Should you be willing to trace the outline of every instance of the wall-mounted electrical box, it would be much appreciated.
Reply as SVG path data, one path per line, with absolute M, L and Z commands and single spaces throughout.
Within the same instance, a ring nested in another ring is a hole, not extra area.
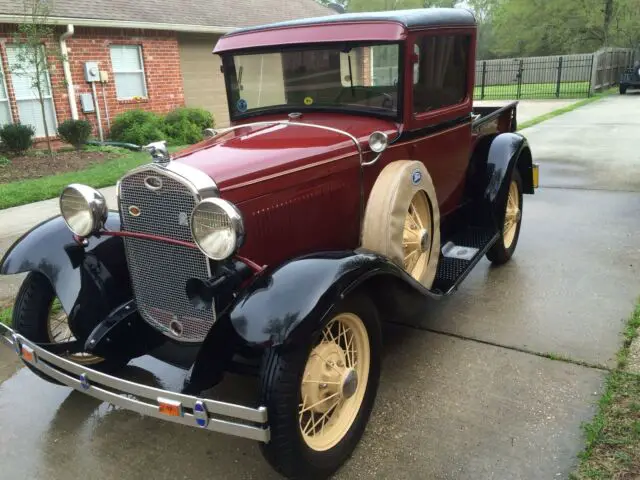
M 103 83 L 108 83 L 109 79 L 108 71 L 101 70 L 99 73 L 100 77 L 100 82 Z
M 84 66 L 85 76 L 86 81 L 90 83 L 100 81 L 100 74 L 98 64 L 98 62 L 94 61 L 88 61 L 90 62 L 85 62 Z
M 83 113 L 90 113 L 95 112 L 95 108 L 92 95 L 91 93 L 84 93 L 80 94 L 80 100 L 81 106 Z

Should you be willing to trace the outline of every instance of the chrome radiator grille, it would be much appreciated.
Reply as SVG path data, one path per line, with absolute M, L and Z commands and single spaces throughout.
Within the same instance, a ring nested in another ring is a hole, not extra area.
M 185 286 L 188 279 L 193 278 L 205 279 L 209 277 L 208 259 L 197 249 L 153 240 L 147 240 L 125 237 L 126 254 L 135 297 L 139 311 L 145 320 L 168 336 L 182 342 L 202 342 L 215 321 L 215 309 L 197 310 L 190 303 L 185 292 Z M 196 196 L 188 186 L 177 178 L 150 169 L 133 173 L 121 180 L 119 192 L 119 206 L 121 214 L 123 231 L 156 235 L 189 242 L 193 242 L 189 224 L 190 215 L 197 201 Z M 148 183 L 154 188 L 149 188 L 144 182 Z

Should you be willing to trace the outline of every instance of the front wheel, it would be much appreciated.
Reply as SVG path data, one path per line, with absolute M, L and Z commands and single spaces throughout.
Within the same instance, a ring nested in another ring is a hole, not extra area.
M 487 258 L 493 263 L 498 265 L 503 264 L 510 260 L 515 250 L 519 238 L 522 216 L 522 182 L 520 174 L 516 167 L 514 168 L 508 192 L 504 206 L 505 211 L 503 228 L 500 236 L 496 242 L 486 254 Z
M 261 445 L 262 452 L 274 469 L 288 478 L 312 479 L 327 478 L 343 464 L 355 448 L 364 431 L 376 397 L 380 373 L 381 332 L 377 312 L 372 302 L 366 296 L 358 294 L 349 297 L 336 306 L 312 337 L 303 344 L 290 349 L 273 348 L 266 353 L 262 368 L 262 400 L 267 409 L 272 441 Z
M 69 327 L 68 319 L 57 298 L 49 280 L 42 274 L 35 272 L 30 272 L 26 277 L 17 295 L 13 313 L 13 328 L 20 334 L 32 342 L 44 344 L 52 343 L 61 344 L 72 342 L 75 338 Z M 74 353 L 65 357 L 66 359 L 93 369 L 110 372 L 122 366 L 121 361 L 113 362 L 97 356 L 86 353 Z M 43 379 L 55 384 L 59 383 L 25 362 L 26 366 Z
M 622 95 L 626 94 L 627 89 L 627 85 L 622 85 L 622 83 L 619 87 L 619 93 Z

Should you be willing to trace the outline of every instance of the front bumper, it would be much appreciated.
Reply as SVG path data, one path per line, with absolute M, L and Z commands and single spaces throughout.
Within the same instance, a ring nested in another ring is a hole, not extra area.
M 254 408 L 186 395 L 143 385 L 105 374 L 77 364 L 53 354 L 31 342 L 7 326 L 0 324 L 0 342 L 12 347 L 20 357 L 34 368 L 51 378 L 78 391 L 119 407 L 152 417 L 188 426 L 205 429 L 268 443 L 270 437 L 270 432 L 267 422 L 267 407 Z

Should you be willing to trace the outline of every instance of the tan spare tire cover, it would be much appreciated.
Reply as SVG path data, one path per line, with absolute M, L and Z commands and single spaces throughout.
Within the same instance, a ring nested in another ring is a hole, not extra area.
M 413 274 L 416 279 L 427 288 L 431 287 L 435 277 L 440 251 L 440 217 L 436 193 L 429 173 L 421 161 L 394 161 L 386 166 L 379 175 L 372 190 L 366 208 L 362 236 L 362 247 L 384 255 L 401 267 L 405 268 L 405 252 L 403 245 L 405 223 L 414 196 L 419 192 L 424 192 L 430 211 L 431 225 L 424 225 L 428 238 L 424 249 L 426 266 Z

